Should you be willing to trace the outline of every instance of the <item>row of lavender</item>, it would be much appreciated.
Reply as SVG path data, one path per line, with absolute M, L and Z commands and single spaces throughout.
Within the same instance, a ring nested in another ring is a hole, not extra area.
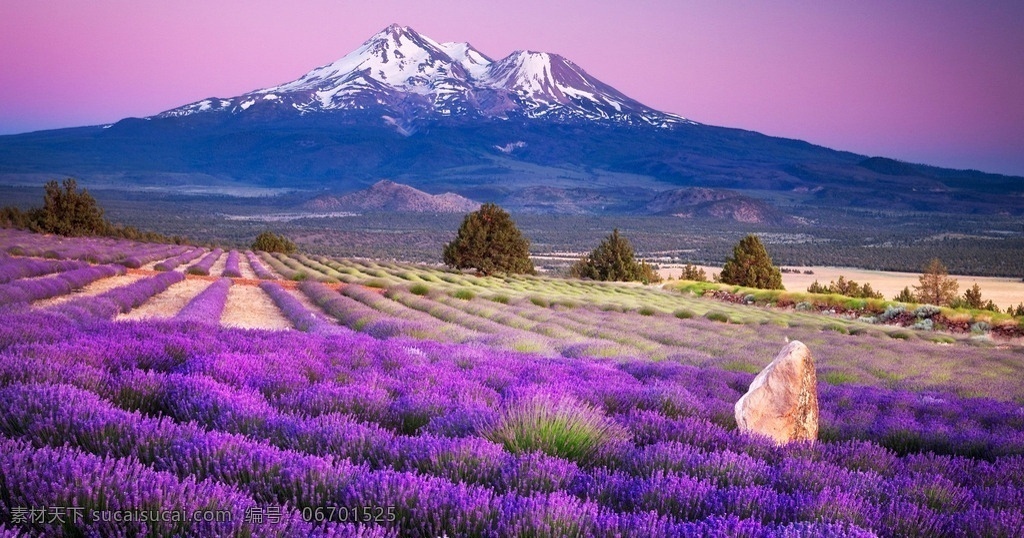
M 187 249 L 184 246 L 144 243 L 122 239 L 104 238 L 68 238 L 52 235 L 36 234 L 10 229 L 1 229 L 0 234 L 0 242 L 6 252 L 15 255 L 67 260 L 76 260 L 106 264 L 117 263 L 134 269 L 151 262 L 179 254 Z
M 688 318 L 685 312 L 668 315 L 607 310 L 585 305 L 547 305 L 521 299 L 504 303 L 479 297 L 458 298 L 443 293 L 417 294 L 414 287 L 394 287 L 383 292 L 351 284 L 336 291 L 318 282 L 300 282 L 299 289 L 344 326 L 382 338 L 405 337 L 459 343 L 477 342 L 502 349 L 533 352 L 554 356 L 644 357 L 756 373 L 789 340 L 799 339 L 809 345 L 817 357 L 822 379 L 833 384 L 855 384 L 952 391 L 962 395 L 985 394 L 1001 399 L 1024 401 L 1024 388 L 1012 374 L 1012 365 L 1020 363 L 1020 351 L 1012 347 L 993 347 L 983 340 L 941 346 L 924 339 L 899 340 L 880 335 L 855 335 L 794 322 L 788 325 L 723 323 L 700 317 Z
M 305 532 L 303 516 L 323 507 L 370 506 L 393 507 L 393 516 L 358 528 L 410 535 L 685 535 L 711 533 L 746 536 L 781 534 L 826 535 L 1016 535 L 1023 526 L 1024 454 L 1022 410 L 1015 404 L 888 390 L 822 386 L 823 428 L 851 440 L 781 448 L 735 433 L 730 406 L 753 376 L 664 362 L 542 358 L 488 349 L 395 339 L 380 341 L 339 329 L 328 337 L 299 333 L 245 333 L 176 322 L 78 326 L 60 317 L 14 311 L 0 333 L 0 400 L 10 403 L 0 413 L 4 482 L 9 485 L 10 511 L 20 503 L 154 503 L 155 488 L 169 489 L 165 503 L 175 506 L 198 502 L 185 491 L 195 478 L 215 506 L 230 506 L 238 517 L 229 532 L 249 532 L 240 515 L 251 506 L 272 506 L 285 516 L 277 530 L 285 534 Z M 519 416 L 553 408 L 593 444 L 540 445 L 540 453 L 522 449 L 522 440 L 507 437 Z M 930 439 L 950 434 L 946 457 L 921 452 L 921 444 L 907 443 L 894 452 L 876 443 L 887 438 Z M 130 470 L 144 482 L 130 491 L 141 498 L 120 499 L 113 468 Z M 44 472 L 55 487 L 42 488 L 35 479 Z M 305 316 L 293 301 L 288 310 L 297 318 Z

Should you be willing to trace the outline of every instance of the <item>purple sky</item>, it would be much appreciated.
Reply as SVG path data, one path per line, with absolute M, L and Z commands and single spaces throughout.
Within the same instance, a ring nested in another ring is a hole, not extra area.
M 334 61 L 392 22 L 407 25 L 438 41 L 467 41 L 496 60 L 519 48 L 560 53 L 608 84 L 650 106 L 705 123 L 749 129 L 852 151 L 938 165 L 1024 175 L 1024 1 L 883 0 L 734 2 L 665 0 L 603 1 L 524 0 L 513 2 L 378 0 L 372 2 L 236 0 L 139 1 L 135 0 L 7 0 L 0 2 L 0 134 L 112 122 L 127 116 L 145 116 L 211 96 L 228 97 L 295 79 L 314 67 Z

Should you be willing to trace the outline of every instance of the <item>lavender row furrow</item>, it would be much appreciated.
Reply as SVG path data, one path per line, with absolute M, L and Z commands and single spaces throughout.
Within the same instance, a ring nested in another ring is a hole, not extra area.
M 172 285 L 185 279 L 182 273 L 172 271 L 155 275 L 108 291 L 96 296 L 79 298 L 64 303 L 53 308 L 58 311 L 77 319 L 97 318 L 102 319 L 113 319 L 117 314 L 126 313 L 139 306 L 152 297 L 164 291 Z
M 263 265 L 252 251 L 246 251 L 246 257 L 253 271 L 257 277 L 262 280 L 277 280 L 277 276 L 270 271 Z
M 186 273 L 198 275 L 208 276 L 210 270 L 223 253 L 223 249 L 217 248 L 207 254 L 196 263 L 190 266 L 186 269 Z
M 61 260 L 50 260 L 27 258 L 7 257 L 0 260 L 0 285 L 19 279 L 39 276 L 82 268 L 88 264 L 79 261 Z
M 309 310 L 298 300 L 276 282 L 266 281 L 260 283 L 260 288 L 264 290 L 280 310 L 296 329 L 304 332 L 325 333 L 334 333 L 345 330 L 340 326 Z
M 232 284 L 231 279 L 221 278 L 208 286 L 201 292 L 190 300 L 174 317 L 178 320 L 214 324 L 219 324 L 227 299 L 228 291 Z
M 156 264 L 153 268 L 158 271 L 173 271 L 179 266 L 195 259 L 202 255 L 205 249 L 196 247 L 185 252 Z
M 49 276 L 26 280 L 13 281 L 0 286 L 0 305 L 31 302 L 67 294 L 90 283 L 103 278 L 124 274 L 125 270 L 124 266 L 106 265 L 99 266 L 88 266 L 63 272 L 53 276 Z
M 240 253 L 236 250 L 230 250 L 227 256 L 224 269 L 221 275 L 222 277 L 235 278 L 241 278 L 242 276 L 239 265 L 240 259 Z
M 133 254 L 117 262 L 129 268 L 141 268 L 142 266 L 155 261 L 182 254 L 187 250 L 187 247 L 174 245 L 160 245 L 156 246 L 142 247 L 130 250 Z

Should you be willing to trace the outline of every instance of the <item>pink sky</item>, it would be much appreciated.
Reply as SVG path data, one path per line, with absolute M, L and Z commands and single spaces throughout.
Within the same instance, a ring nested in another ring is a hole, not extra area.
M 130 116 L 145 116 L 211 96 L 229 97 L 294 79 L 314 67 L 334 61 L 392 22 L 410 26 L 437 41 L 467 41 L 495 59 L 519 48 L 560 53 L 610 85 L 648 105 L 704 123 L 755 130 L 772 135 L 797 138 L 838 149 L 944 166 L 1024 175 L 1024 2 L 999 0 L 980 2 L 939 0 L 789 1 L 756 2 L 659 0 L 585 1 L 531 0 L 499 3 L 468 1 L 240 1 L 35 0 L 0 2 L 0 133 L 108 123 Z

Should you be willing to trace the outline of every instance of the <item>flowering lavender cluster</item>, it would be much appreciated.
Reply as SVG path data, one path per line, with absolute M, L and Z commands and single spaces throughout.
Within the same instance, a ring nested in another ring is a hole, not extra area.
M 268 270 L 266 268 L 252 251 L 246 251 L 246 257 L 253 271 L 257 277 L 262 280 L 276 280 L 278 277 Z
M 106 319 L 113 319 L 117 314 L 126 313 L 142 304 L 153 296 L 165 290 L 172 285 L 185 279 L 184 274 L 172 271 L 155 275 L 132 283 L 126 286 L 116 288 L 95 296 L 77 298 L 52 308 L 76 319 L 83 320 L 95 318 Z
M 67 294 L 99 279 L 124 274 L 125 267 L 117 265 L 88 266 L 67 270 L 51 276 L 16 280 L 0 285 L 0 305 L 19 303 L 25 303 Z
M 18 255 L 70 260 L 80 260 L 102 264 L 117 263 L 134 268 L 180 251 L 182 247 L 168 245 L 141 243 L 129 240 L 99 237 L 69 238 L 53 235 L 37 234 L 16 230 L 0 230 L 0 244 L 8 245 L 5 250 Z
M 158 271 L 173 271 L 179 266 L 195 259 L 202 255 L 205 251 L 205 249 L 195 247 L 176 256 L 167 259 L 155 265 L 154 269 Z
M 4 256 L 0 258 L 0 284 L 4 284 L 14 280 L 62 272 L 85 267 L 87 263 L 76 261 L 63 261 Z
M 190 266 L 186 269 L 186 273 L 206 276 L 209 275 L 210 270 L 223 253 L 223 249 L 217 248 L 204 256 L 196 263 Z
M 240 257 L 238 250 L 230 250 L 227 256 L 224 269 L 221 275 L 222 277 L 235 278 L 241 278 L 242 276 L 239 265 Z
M 276 282 L 266 281 L 260 283 L 260 288 L 266 292 L 281 311 L 297 330 L 317 333 L 328 334 L 346 330 L 315 312 L 310 311 L 298 300 Z
M 159 260 L 179 255 L 186 251 L 188 247 L 172 245 L 145 245 L 127 250 L 132 254 L 127 257 L 118 261 L 118 263 L 130 268 L 139 268 L 149 263 Z
M 229 289 L 232 284 L 232 280 L 228 278 L 222 278 L 207 286 L 204 290 L 194 297 L 176 314 L 175 319 L 200 323 L 219 324 L 221 315 L 225 306 Z
M 609 360 L 539 356 L 498 350 L 478 344 L 452 344 L 396 338 L 380 340 L 354 332 L 251 332 L 177 321 L 82 324 L 55 311 L 7 309 L 0 329 L 0 477 L 0 520 L 9 521 L 16 507 L 75 505 L 96 509 L 221 507 L 235 515 L 231 522 L 169 524 L 152 527 L 157 534 L 196 535 L 550 536 L 896 536 L 1019 535 L 1024 523 L 1024 411 L 1017 402 L 882 388 L 820 385 L 824 438 L 820 443 L 783 446 L 736 432 L 731 409 L 754 375 L 638 357 Z M 355 506 L 379 507 L 395 517 L 365 521 L 311 521 L 306 516 Z M 141 530 L 88 521 L 74 531 L 89 534 L 130 534 Z M 253 507 L 274 507 L 278 523 L 244 519 Z M 60 528 L 28 521 L 14 526 L 29 533 L 58 534 Z M 300 316 L 297 300 L 288 309 Z

